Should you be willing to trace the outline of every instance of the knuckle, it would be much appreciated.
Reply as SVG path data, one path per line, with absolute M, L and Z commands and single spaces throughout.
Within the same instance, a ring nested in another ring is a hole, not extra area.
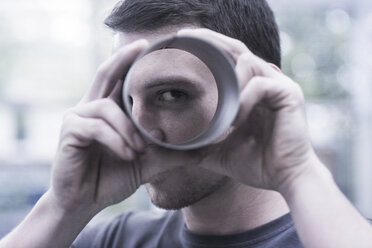
M 103 106 L 102 107 L 104 108 L 108 108 L 112 109 L 110 108 L 114 109 L 116 106 L 116 104 L 112 99 L 108 98 L 104 98 L 100 100 Z
M 127 56 L 134 44 L 129 44 L 131 45 L 124 46 L 118 50 L 116 54 L 113 56 L 116 58 L 124 57 Z
M 76 116 L 72 114 L 67 117 L 66 117 L 61 126 L 61 132 L 60 132 L 62 137 L 66 134 L 72 132 L 77 125 L 76 118 Z
M 232 46 L 229 46 L 227 49 L 229 54 L 230 54 L 234 57 L 238 56 L 239 55 L 239 51 L 236 47 Z
M 251 87 L 258 88 L 256 89 L 266 90 L 267 86 L 265 78 L 260 76 L 256 76 L 252 77 L 250 81 Z
M 244 54 L 246 50 L 247 49 L 245 45 L 242 41 L 234 39 L 232 39 L 231 44 L 231 46 L 229 46 L 229 52 L 234 55 L 236 56 L 240 56 L 243 52 Z
M 120 118 L 118 117 L 122 115 L 122 112 L 117 104 L 112 99 L 106 98 L 101 100 L 101 108 L 99 108 L 99 110 L 103 116 L 104 116 L 110 120 L 114 120 Z
M 68 151 L 68 149 L 72 147 L 77 143 L 78 143 L 78 141 L 76 137 L 70 133 L 69 133 L 64 136 L 64 137 L 60 142 L 59 147 L 63 149 L 64 151 Z
M 240 62 L 244 64 L 248 64 L 251 60 L 251 57 L 249 53 L 244 53 L 242 54 L 241 54 L 238 60 Z
M 104 127 L 105 123 L 102 120 L 98 119 L 99 120 L 92 121 L 89 126 L 87 131 L 88 131 L 91 136 L 96 137 L 96 138 L 101 136 L 104 135 Z
M 63 140 L 72 135 L 76 132 L 77 120 L 76 121 L 77 116 L 75 114 L 71 113 L 65 119 L 63 123 L 62 124 L 60 132 L 60 139 L 62 139 Z
M 247 49 L 246 45 L 240 40 L 234 39 L 233 42 L 234 47 L 235 47 L 241 51 L 243 51 Z
M 305 98 L 302 90 L 300 86 L 297 84 L 293 82 L 293 96 L 294 100 L 297 105 L 303 105 L 305 101 Z
M 73 108 L 70 108 L 63 112 L 62 117 L 62 119 L 63 123 L 69 120 L 72 116 L 73 114 L 74 116 L 74 112 Z
M 98 117 L 104 118 L 111 117 L 111 114 L 112 112 L 115 108 L 115 103 L 110 99 L 106 98 L 102 98 L 102 99 L 95 100 L 91 106 L 93 107 L 92 110 L 93 113 L 92 114 Z

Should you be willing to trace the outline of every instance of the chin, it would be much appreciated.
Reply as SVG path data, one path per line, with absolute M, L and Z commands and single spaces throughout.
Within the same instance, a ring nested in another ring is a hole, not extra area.
M 195 169 L 195 168 L 191 171 L 186 168 L 180 168 L 176 170 L 168 172 L 150 183 L 146 184 L 146 189 L 153 204 L 160 208 L 170 210 L 177 210 L 194 204 L 211 195 L 225 185 L 229 178 L 211 172 L 201 168 Z

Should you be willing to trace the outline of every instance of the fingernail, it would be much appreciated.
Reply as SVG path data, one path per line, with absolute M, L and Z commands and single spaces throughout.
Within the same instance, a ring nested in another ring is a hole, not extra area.
M 138 133 L 134 133 L 133 138 L 135 147 L 140 150 L 144 149 L 145 145 L 144 141 L 143 140 L 139 135 Z

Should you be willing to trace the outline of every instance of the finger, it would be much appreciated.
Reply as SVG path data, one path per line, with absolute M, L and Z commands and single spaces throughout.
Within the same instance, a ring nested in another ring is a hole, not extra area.
M 239 40 L 235 39 L 229 37 L 211 30 L 203 28 L 199 29 L 185 29 L 178 31 L 177 35 L 180 36 L 185 36 L 198 38 L 206 40 L 225 51 L 231 56 L 235 63 L 236 63 L 238 59 L 241 54 L 246 52 L 250 52 L 248 48 L 246 47 L 244 43 Z
M 272 66 L 272 64 L 268 63 L 262 59 L 250 52 L 241 54 L 238 59 L 235 70 L 239 81 L 241 91 L 245 87 L 251 78 L 258 76 L 274 78 L 279 80 L 283 79 L 284 76 L 281 71 Z
M 120 80 L 118 80 L 110 94 L 109 93 L 108 99 L 110 99 L 116 103 L 121 109 L 124 109 L 122 97 L 122 93 L 123 81 L 122 79 Z
M 117 132 L 109 125 L 102 119 L 88 118 L 84 118 L 74 113 L 70 113 L 69 116 L 64 123 L 63 134 L 65 142 L 64 145 L 67 145 L 77 147 L 88 147 L 95 141 L 107 148 L 120 158 L 127 161 L 132 160 L 136 157 L 134 152 L 126 143 L 122 138 L 118 132 Z
M 234 60 L 236 64 L 236 69 L 240 84 L 242 90 L 252 76 L 258 76 L 277 77 L 281 74 L 280 70 L 276 66 L 266 62 L 262 59 L 254 54 L 246 47 L 244 43 L 239 40 L 235 39 L 229 37 L 214 31 L 207 29 L 183 29 L 178 32 L 178 35 L 183 36 L 189 36 L 203 39 L 208 41 L 224 50 L 230 54 Z
M 84 96 L 80 103 L 83 103 L 91 101 L 95 99 L 107 97 L 110 93 L 118 81 L 119 80 L 124 78 L 131 64 L 138 54 L 144 49 L 148 46 L 148 42 L 142 39 L 134 42 L 128 45 L 121 48 L 106 61 L 101 65 L 92 84 L 87 92 Z
M 132 148 L 140 152 L 145 148 L 145 143 L 143 139 L 136 130 L 134 126 L 119 106 L 113 101 L 107 98 L 94 101 L 88 103 L 80 106 L 74 109 L 74 112 L 80 116 L 86 118 L 98 118 L 103 120 L 115 130 L 130 146 Z
M 277 111 L 281 109 L 286 109 L 286 111 L 295 111 L 302 108 L 304 103 L 304 97 L 301 88 L 295 83 L 291 80 L 287 79 L 279 81 L 273 78 L 264 77 L 260 76 L 256 76 L 249 80 L 249 81 L 241 94 L 240 107 L 239 113 L 234 124 L 238 125 L 243 124 L 248 117 L 252 110 L 257 104 L 262 103 L 267 107 L 273 111 Z

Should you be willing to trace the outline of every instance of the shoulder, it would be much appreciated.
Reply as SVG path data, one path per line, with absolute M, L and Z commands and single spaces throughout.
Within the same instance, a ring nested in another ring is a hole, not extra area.
M 183 218 L 180 211 L 167 211 L 162 213 L 144 212 L 130 212 L 122 214 L 109 221 L 107 221 L 93 225 L 88 225 L 79 235 L 71 247 L 73 248 L 82 247 L 138 247 L 139 243 L 142 247 L 147 247 L 144 243 L 149 242 L 150 245 L 155 240 L 160 240 L 165 233 L 167 236 L 178 235 L 179 228 L 183 226 Z

